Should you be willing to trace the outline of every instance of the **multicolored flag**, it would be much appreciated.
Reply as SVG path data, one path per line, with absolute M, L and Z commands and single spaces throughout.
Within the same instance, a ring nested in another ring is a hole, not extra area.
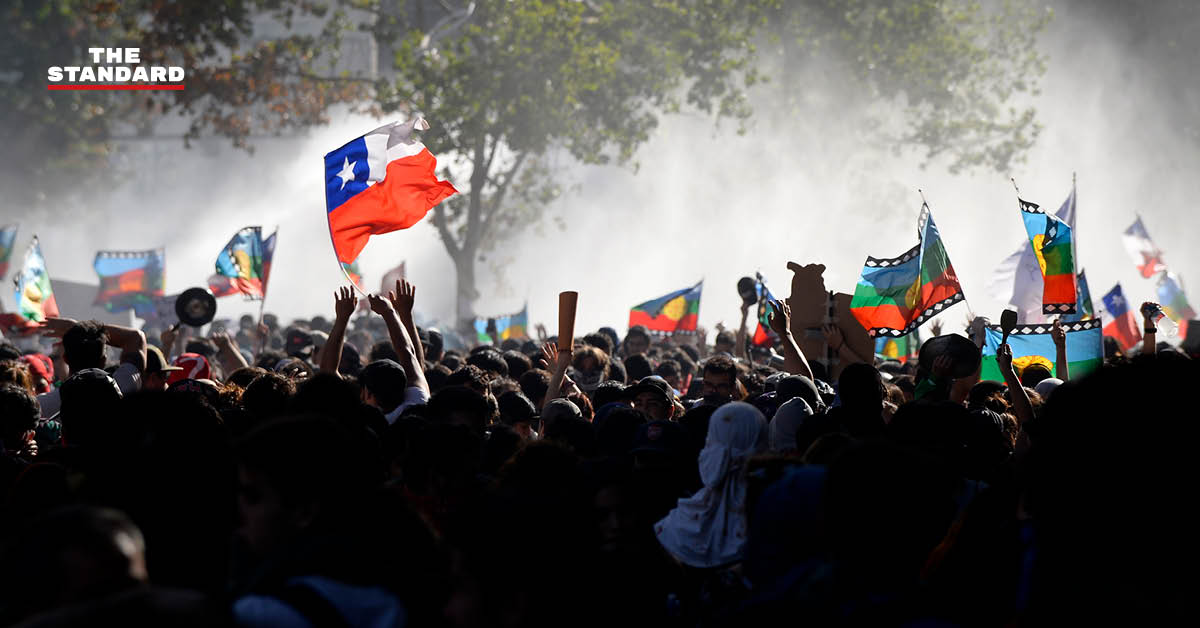
M 1022 241 L 1015 252 L 1006 258 L 997 268 L 988 288 L 999 298 L 1008 300 L 1009 308 L 1018 312 L 1018 320 L 1025 322 L 1049 322 L 1042 309 L 1044 286 L 1041 268 L 1034 250 L 1027 241 Z M 1058 219 L 1069 226 L 1073 232 L 1076 224 L 1076 189 L 1073 181 L 1071 192 L 1055 214 Z
M 35 234 L 25 256 L 21 272 L 14 277 L 15 295 L 18 313 L 27 320 L 43 322 L 48 318 L 59 317 L 59 312 L 38 238 Z
M 868 257 L 850 305 L 851 312 L 871 336 L 887 335 L 897 337 L 907 334 L 944 309 L 964 299 L 963 293 L 927 204 L 923 204 L 918 222 L 918 244 L 899 257 L 888 259 Z
M 154 298 L 164 295 L 165 253 L 162 248 L 148 251 L 98 251 L 94 261 L 94 268 L 100 280 L 100 286 L 93 305 L 103 305 L 110 313 L 132 309 L 140 316 L 154 310 Z
M 499 341 L 528 337 L 528 317 L 526 304 L 521 311 L 517 313 L 493 318 Z M 477 334 L 478 342 L 490 344 L 492 339 L 487 332 L 488 318 L 477 318 L 474 323 Z
M 262 252 L 262 282 L 264 298 L 266 294 L 275 250 L 278 228 L 272 234 L 263 241 Z
M 875 355 L 881 359 L 896 360 L 904 364 L 914 352 L 909 346 L 916 343 L 910 343 L 910 335 L 896 337 L 880 336 L 875 339 Z
M 1043 314 L 1069 314 L 1075 312 L 1077 300 L 1072 229 L 1067 223 L 1046 213 L 1036 204 L 1018 198 L 1019 208 L 1043 280 L 1042 309 Z
M 241 292 L 249 300 L 263 299 L 264 294 L 264 261 L 266 257 L 260 226 L 249 226 L 238 231 L 224 247 L 215 262 L 216 273 L 209 280 L 210 290 L 218 297 Z
M 411 136 L 415 130 L 425 130 L 430 127 L 423 119 L 417 118 L 404 124 L 391 123 L 370 132 L 325 155 L 327 218 L 337 259 L 342 263 L 353 263 L 371 236 L 408 228 L 418 222 L 435 205 L 458 191 L 448 182 L 438 180 L 435 175 L 436 159 L 424 145 Z
M 671 333 L 680 332 L 695 332 L 697 328 L 699 307 L 701 297 L 703 280 L 694 286 L 679 290 L 635 306 L 630 310 L 629 327 L 641 325 L 651 332 Z
M 1068 314 L 1062 317 L 1063 322 L 1072 322 L 1082 320 L 1087 320 L 1095 317 L 1095 312 L 1090 293 L 1090 289 L 1087 282 L 1085 271 L 1081 270 L 1076 277 L 1077 307 L 1076 312 L 1072 314 Z
M 1102 335 L 1114 337 L 1123 351 L 1127 351 L 1137 345 L 1142 339 L 1141 332 L 1133 313 L 1129 308 L 1119 283 L 1102 297 L 1103 308 L 1109 320 L 1103 327 Z
M 1143 278 L 1150 278 L 1167 268 L 1163 259 L 1163 254 L 1151 240 L 1139 215 L 1134 223 L 1124 231 L 1122 239 L 1126 249 Z
M 1157 286 L 1158 301 L 1167 316 L 1179 325 L 1179 338 L 1182 340 L 1186 339 L 1187 331 L 1187 321 L 1196 318 L 1196 313 L 1187 300 L 1183 287 L 1181 278 L 1170 272 L 1163 272 L 1159 278 Z
M 0 228 L 0 280 L 7 274 L 17 232 L 17 225 L 9 225 Z
M 756 278 L 756 291 L 758 295 L 757 304 L 757 325 L 752 340 L 753 346 L 773 346 L 778 340 L 777 334 L 771 330 L 769 317 L 771 310 L 769 303 L 776 299 L 766 286 L 760 273 Z
M 349 263 L 342 262 L 342 267 L 351 282 L 360 288 L 362 287 L 362 274 L 357 261 Z
M 1099 318 L 1062 324 L 1066 331 L 1066 346 L 1068 365 L 1072 379 L 1081 377 L 1099 369 L 1103 361 L 1103 342 Z M 1055 374 L 1056 349 L 1051 333 L 1053 325 L 1041 323 L 1031 325 L 1021 324 L 1009 335 L 1008 342 L 1012 350 L 1014 368 L 1019 376 L 1026 366 L 1036 363 L 1046 365 Z M 984 380 L 1003 381 L 996 359 L 997 351 L 1003 337 L 1000 325 L 989 325 L 985 331 L 986 338 L 983 350 L 980 378 Z

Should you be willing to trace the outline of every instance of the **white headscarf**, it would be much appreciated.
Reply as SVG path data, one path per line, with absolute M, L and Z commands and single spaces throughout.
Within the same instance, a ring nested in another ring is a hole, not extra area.
M 752 405 L 742 402 L 733 402 L 721 406 L 711 417 L 705 446 L 699 456 L 699 469 L 703 487 L 692 497 L 680 499 L 676 507 L 664 518 L 655 525 L 656 536 L 665 549 L 686 565 L 703 568 L 724 565 L 741 559 L 746 541 L 746 518 L 745 507 L 746 485 L 744 467 L 748 457 L 766 450 L 767 424 L 761 412 Z
M 798 430 L 806 418 L 813 415 L 813 411 L 807 402 L 802 398 L 796 397 L 781 405 L 772 419 L 769 428 L 769 447 L 772 452 L 783 453 L 797 450 L 796 436 Z

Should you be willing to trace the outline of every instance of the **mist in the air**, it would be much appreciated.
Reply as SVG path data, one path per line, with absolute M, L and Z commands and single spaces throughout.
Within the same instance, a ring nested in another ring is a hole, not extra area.
M 1119 281 L 1132 301 L 1154 298 L 1152 281 L 1139 278 L 1122 247 L 1119 234 L 1140 213 L 1170 266 L 1190 285 L 1200 286 L 1200 254 L 1192 244 L 1200 226 L 1193 202 L 1200 197 L 1200 145 L 1172 121 L 1163 86 L 1199 85 L 1193 76 L 1166 76 L 1122 24 L 1077 2 L 1057 2 L 1054 19 L 1039 38 L 1049 64 L 1034 103 L 1043 131 L 1024 161 L 1009 174 L 983 170 L 954 175 L 937 159 L 922 168 L 922 152 L 894 149 L 858 126 L 866 108 L 847 102 L 833 120 L 784 111 L 770 99 L 781 86 L 767 86 L 751 94 L 757 114 L 741 136 L 734 125 L 695 115 L 668 116 L 636 157 L 639 168 L 581 167 L 561 159 L 563 184 L 573 187 L 538 226 L 490 251 L 478 267 L 480 315 L 510 314 L 528 302 L 531 322 L 553 322 L 559 290 L 580 291 L 579 329 L 610 325 L 623 330 L 631 306 L 704 279 L 700 325 L 737 324 L 736 279 L 760 271 L 776 293 L 787 293 L 787 261 L 824 263 L 827 289 L 852 293 L 865 256 L 894 256 L 916 244 L 915 223 L 924 190 L 968 300 L 943 314 L 948 330 L 959 329 L 969 310 L 995 318 L 1008 301 L 988 289 L 995 266 L 1025 240 L 1010 176 L 1015 177 L 1025 198 L 1053 210 L 1068 196 L 1073 172 L 1078 174 L 1077 265 L 1086 269 L 1094 301 Z M 203 140 L 187 151 L 179 138 L 158 139 L 122 152 L 108 193 L 93 196 L 86 207 L 31 214 L 16 212 L 24 238 L 37 232 L 53 277 L 96 282 L 91 266 L 95 251 L 166 247 L 166 292 L 205 284 L 219 250 L 239 227 L 255 224 L 280 231 L 266 308 L 286 319 L 332 314 L 332 293 L 344 280 L 333 256 L 325 220 L 322 158 L 324 153 L 378 125 L 381 121 L 342 113 L 329 126 L 287 139 L 256 138 L 254 155 L 233 149 L 222 139 Z M 424 222 L 410 230 L 373 238 L 359 261 L 368 288 L 377 290 L 381 274 L 403 261 L 418 290 L 419 316 L 449 324 L 454 314 L 454 269 L 433 228 Z M 220 301 L 220 317 L 257 311 L 257 305 L 231 296 Z M 794 87 L 816 98 L 837 98 L 816 82 Z

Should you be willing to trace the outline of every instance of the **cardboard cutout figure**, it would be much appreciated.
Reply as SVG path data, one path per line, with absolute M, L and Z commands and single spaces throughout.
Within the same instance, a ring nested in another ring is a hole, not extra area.
M 861 361 L 870 363 L 873 359 L 874 343 L 863 327 L 851 313 L 849 309 L 852 295 L 827 291 L 823 280 L 824 265 L 812 264 L 801 266 L 794 262 L 788 262 L 787 268 L 793 272 L 789 302 L 791 309 L 791 328 L 797 343 L 809 361 L 822 363 L 828 371 L 828 381 L 833 384 L 847 364 Z M 833 325 L 841 330 L 848 351 L 844 351 L 838 356 L 825 340 L 821 327 L 827 324 Z

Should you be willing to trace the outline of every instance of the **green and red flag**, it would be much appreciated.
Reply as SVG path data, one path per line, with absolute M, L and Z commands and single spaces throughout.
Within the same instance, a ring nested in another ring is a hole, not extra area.
M 1056 216 L 1048 214 L 1036 204 L 1018 198 L 1019 208 L 1035 256 L 1041 271 L 1043 280 L 1042 310 L 1043 314 L 1075 314 L 1077 300 L 1075 268 L 1071 226 Z
M 214 295 L 219 297 L 240 293 L 250 300 L 263 299 L 266 273 L 266 256 L 260 226 L 249 226 L 238 231 L 221 251 L 217 258 L 215 265 L 216 272 L 209 280 L 209 286 Z
M 943 310 L 964 299 L 963 293 L 927 204 L 923 204 L 918 222 L 918 244 L 899 257 L 887 259 L 868 257 L 850 305 L 851 312 L 871 336 L 904 336 Z
M 1186 339 L 1187 331 L 1187 321 L 1197 318 L 1196 313 L 1189 303 L 1183 288 L 1181 278 L 1170 272 L 1163 272 L 1158 279 L 1157 290 L 1159 302 L 1167 316 L 1179 325 L 1179 336 L 1181 340 Z
M 686 332 L 693 332 L 697 331 L 699 306 L 703 281 L 691 287 L 679 290 L 633 307 L 630 312 L 629 327 L 643 325 L 648 331 L 665 333 Z
M 875 339 L 875 355 L 881 359 L 894 360 L 905 363 L 914 352 L 916 342 L 910 342 L 912 336 L 908 335 L 897 337 L 880 336 Z
M 39 240 L 35 234 L 25 257 L 21 272 L 14 277 L 15 291 L 18 312 L 26 321 L 43 322 L 48 318 L 59 317 L 59 312 L 53 292 L 44 257 L 41 251 Z
M 98 251 L 94 260 L 94 268 L 100 280 L 100 286 L 93 304 L 104 306 L 110 313 L 132 309 L 142 318 L 154 311 L 154 299 L 164 295 L 165 251 L 160 249 L 140 251 Z

